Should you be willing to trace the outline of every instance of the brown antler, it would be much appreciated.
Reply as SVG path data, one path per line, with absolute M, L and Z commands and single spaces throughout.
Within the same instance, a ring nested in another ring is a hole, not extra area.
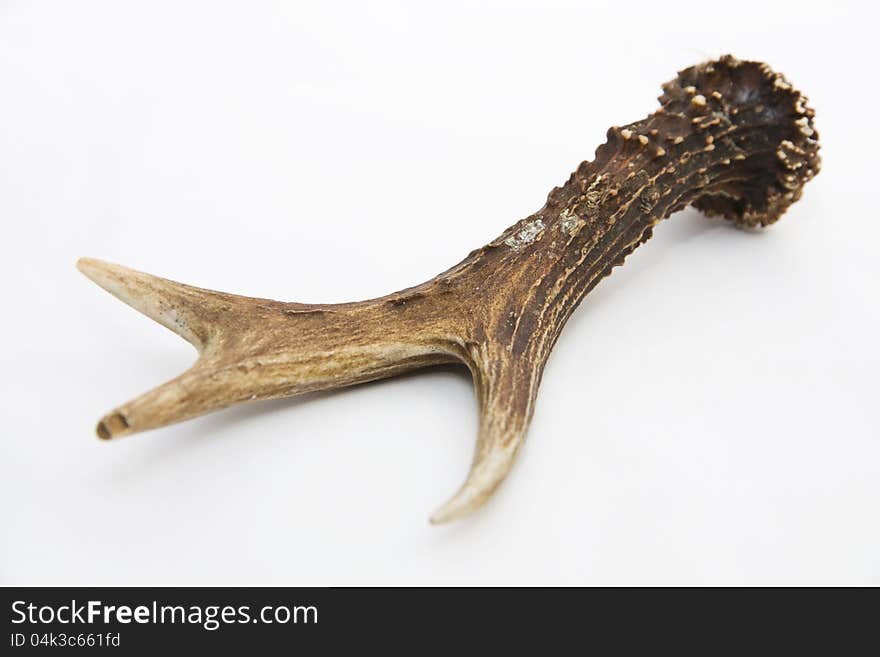
M 610 129 L 593 162 L 583 162 L 564 186 L 552 190 L 543 209 L 524 219 L 444 273 L 420 285 L 373 300 L 345 304 L 309 305 L 250 298 L 195 288 L 95 260 L 81 259 L 79 270 L 108 291 L 191 342 L 201 354 L 195 365 L 181 376 L 116 409 L 101 420 L 96 433 L 105 439 L 163 426 L 244 401 L 282 397 L 365 382 L 440 363 L 462 362 L 471 370 L 480 404 L 479 436 L 471 472 L 459 492 L 431 518 L 435 522 L 449 521 L 477 509 L 505 478 L 525 437 L 545 363 L 561 330 L 583 297 L 633 250 L 651 236 L 653 225 L 688 204 L 750 227 L 772 224 L 801 195 L 802 185 L 819 171 L 818 139 L 805 98 L 765 65 L 727 57 L 684 70 L 663 88 L 660 108 L 644 120 Z

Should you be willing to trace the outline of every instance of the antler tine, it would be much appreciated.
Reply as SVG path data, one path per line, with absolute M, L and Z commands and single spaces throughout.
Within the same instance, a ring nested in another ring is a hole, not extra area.
M 478 350 L 480 358 L 470 363 L 479 405 L 480 416 L 477 443 L 473 461 L 465 482 L 453 497 L 434 513 L 430 519 L 433 524 L 447 523 L 467 515 L 484 504 L 508 475 L 523 444 L 533 411 L 543 363 L 512 360 L 485 348 Z
M 421 285 L 377 299 L 347 304 L 315 305 L 284 303 L 203 290 L 87 258 L 77 263 L 82 272 L 122 300 L 184 337 L 200 350 L 200 358 L 188 372 L 106 415 L 97 430 L 102 439 L 162 426 L 245 400 L 288 396 L 382 378 L 429 365 L 459 361 L 470 367 L 480 402 L 480 428 L 474 460 L 466 483 L 431 519 L 438 523 L 456 519 L 480 507 L 506 477 L 524 440 L 546 360 L 569 316 L 588 292 L 651 235 L 656 223 L 690 204 L 707 213 L 722 215 L 739 225 L 766 226 L 776 221 L 801 195 L 803 186 L 819 171 L 818 138 L 805 97 L 765 65 L 726 57 L 681 71 L 676 79 L 664 85 L 660 108 L 644 120 L 611 129 L 592 162 L 583 162 L 564 185 L 553 190 L 542 210 L 522 220 L 451 269 Z
M 77 268 L 92 281 L 127 304 L 176 333 L 192 344 L 201 352 L 220 324 L 208 320 L 208 309 L 213 307 L 215 313 L 223 312 L 224 305 L 232 296 L 186 285 L 133 270 L 123 266 L 91 258 L 80 258 L 77 263 Z

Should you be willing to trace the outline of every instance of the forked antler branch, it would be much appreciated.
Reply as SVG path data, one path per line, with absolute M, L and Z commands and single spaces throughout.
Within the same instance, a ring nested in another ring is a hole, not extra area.
M 440 363 L 462 362 L 471 370 L 480 402 L 479 436 L 471 472 L 459 492 L 431 518 L 434 522 L 450 521 L 478 508 L 505 478 L 522 443 L 531 418 L 543 368 L 561 329 L 584 296 L 632 251 L 651 236 L 653 225 L 688 204 L 746 226 L 770 225 L 800 196 L 803 185 L 819 171 L 818 139 L 805 98 L 765 65 L 727 57 L 684 70 L 663 88 L 659 109 L 644 120 L 609 130 L 593 161 L 582 163 L 563 186 L 552 190 L 543 209 L 524 219 L 444 273 L 420 285 L 373 300 L 344 304 L 312 305 L 256 299 L 195 288 L 92 259 L 81 259 L 77 267 L 100 286 L 194 344 L 200 355 L 195 365 L 181 376 L 117 408 L 101 420 L 96 433 L 104 439 L 156 428 L 248 400 L 278 398 L 365 382 Z

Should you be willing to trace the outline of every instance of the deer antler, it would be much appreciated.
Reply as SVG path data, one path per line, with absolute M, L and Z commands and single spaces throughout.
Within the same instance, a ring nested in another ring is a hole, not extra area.
M 77 267 L 100 286 L 191 342 L 201 354 L 195 365 L 182 375 L 112 411 L 98 423 L 97 436 L 106 439 L 167 425 L 248 400 L 284 397 L 379 379 L 434 364 L 462 362 L 471 370 L 480 404 L 479 434 L 472 469 L 460 491 L 431 518 L 446 523 L 480 507 L 506 476 L 523 441 L 533 410 L 544 366 L 563 325 L 586 294 L 652 234 L 653 225 L 689 204 L 744 226 L 771 225 L 800 196 L 803 185 L 819 171 L 818 139 L 805 98 L 765 65 L 727 57 L 684 70 L 663 88 L 659 109 L 642 121 L 610 129 L 593 162 L 584 162 L 562 187 L 553 189 L 543 209 L 521 221 L 447 271 L 421 285 L 372 300 L 343 304 L 311 305 L 250 298 L 195 288 L 92 259 L 81 259 Z

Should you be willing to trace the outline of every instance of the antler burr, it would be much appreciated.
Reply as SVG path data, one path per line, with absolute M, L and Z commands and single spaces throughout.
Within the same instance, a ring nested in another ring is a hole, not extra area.
M 805 97 L 764 64 L 726 57 L 681 71 L 676 79 L 664 85 L 659 108 L 644 120 L 609 129 L 593 161 L 583 162 L 563 186 L 552 189 L 543 208 L 522 220 L 448 270 L 423 284 L 371 300 L 339 304 L 300 304 L 245 297 L 192 287 L 93 259 L 80 259 L 78 268 L 100 286 L 190 342 L 200 352 L 196 364 L 180 376 L 113 410 L 96 427 L 102 440 L 160 427 L 248 400 L 277 398 L 362 383 L 441 363 L 464 363 L 472 374 L 480 406 L 479 434 L 472 468 L 462 488 L 432 516 L 433 523 L 454 520 L 480 507 L 506 477 L 522 444 L 531 418 L 544 366 L 564 324 L 587 293 L 650 236 L 656 223 L 690 204 L 710 215 L 721 215 L 744 227 L 768 226 L 800 197 L 803 185 L 819 171 L 818 138 Z

